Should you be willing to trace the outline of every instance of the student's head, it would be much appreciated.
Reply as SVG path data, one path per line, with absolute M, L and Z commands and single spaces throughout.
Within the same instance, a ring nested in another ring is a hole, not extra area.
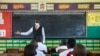
M 44 39 L 40 36 L 36 36 L 36 41 L 38 42 L 42 42 L 43 40 Z
M 60 45 L 60 46 L 65 45 L 67 45 L 67 43 L 65 39 L 62 39 Z
M 73 38 L 69 38 L 67 44 L 68 48 L 74 48 L 74 47 L 76 44 L 76 40 Z
M 24 56 L 34 56 L 38 53 L 36 51 L 37 45 L 36 41 L 33 40 L 31 43 L 32 44 L 26 45 L 26 47 L 24 49 Z
M 87 52 L 85 46 L 84 46 L 80 44 L 79 44 L 74 47 L 73 56 L 86 56 Z
M 40 25 L 40 20 L 39 19 L 35 19 L 35 25 Z
M 37 45 L 37 41 L 36 40 L 32 40 L 30 44 L 34 46 L 35 47 L 39 46 Z

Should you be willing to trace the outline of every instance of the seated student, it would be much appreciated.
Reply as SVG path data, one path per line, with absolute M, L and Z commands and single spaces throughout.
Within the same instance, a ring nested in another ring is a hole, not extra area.
M 36 50 L 38 46 L 36 41 L 32 40 L 31 44 L 26 45 L 26 47 L 24 49 L 24 56 L 46 56 L 40 51 Z
M 67 45 L 68 49 L 60 53 L 59 56 L 69 56 L 70 53 L 72 53 L 73 49 L 76 44 L 76 40 L 72 38 L 71 38 L 69 39 L 68 40 Z
M 60 47 L 59 45 L 56 49 L 56 53 L 57 52 L 61 49 L 69 49 L 67 47 L 67 43 L 65 39 L 63 39 L 62 41 L 61 39 Z
M 85 46 L 84 46 L 80 44 L 79 44 L 74 47 L 73 56 L 87 56 L 87 52 Z
M 38 45 L 37 50 L 44 52 L 42 53 L 47 53 L 47 46 L 41 42 L 43 42 L 43 40 L 41 36 L 37 36 L 36 39 Z

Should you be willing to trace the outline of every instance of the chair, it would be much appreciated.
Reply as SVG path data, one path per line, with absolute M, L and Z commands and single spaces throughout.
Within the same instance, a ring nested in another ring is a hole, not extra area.
M 51 56 L 51 54 L 46 54 L 46 56 Z
M 7 49 L 5 53 L 19 53 L 19 49 Z
M 24 48 L 20 48 L 19 51 L 19 53 L 24 53 Z
M 12 54 L 12 53 L 7 54 L 10 56 L 23 56 L 21 54 L 17 53 Z
M 5 53 L 1 53 L 3 54 L 0 54 L 0 56 L 7 56 L 9 55 Z

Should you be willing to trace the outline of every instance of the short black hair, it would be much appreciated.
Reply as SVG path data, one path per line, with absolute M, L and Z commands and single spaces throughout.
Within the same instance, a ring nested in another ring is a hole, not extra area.
M 28 45 L 24 48 L 24 56 L 35 56 L 37 54 L 36 49 L 36 47 L 30 44 Z
M 34 47 L 38 47 L 37 42 L 36 40 L 32 40 L 30 44 L 34 46 Z
M 74 48 L 74 47 L 76 44 L 76 40 L 73 38 L 69 38 L 67 44 L 68 44 L 68 48 Z
M 35 23 L 40 23 L 40 19 L 36 18 L 35 21 Z
M 66 39 L 62 39 L 60 45 L 60 46 L 65 45 L 67 45 Z

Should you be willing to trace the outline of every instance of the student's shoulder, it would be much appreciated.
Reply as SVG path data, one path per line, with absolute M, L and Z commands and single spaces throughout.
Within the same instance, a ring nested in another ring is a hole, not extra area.
M 60 53 L 64 54 L 70 52 L 70 49 L 66 49 L 68 50 L 64 50 L 63 52 Z

